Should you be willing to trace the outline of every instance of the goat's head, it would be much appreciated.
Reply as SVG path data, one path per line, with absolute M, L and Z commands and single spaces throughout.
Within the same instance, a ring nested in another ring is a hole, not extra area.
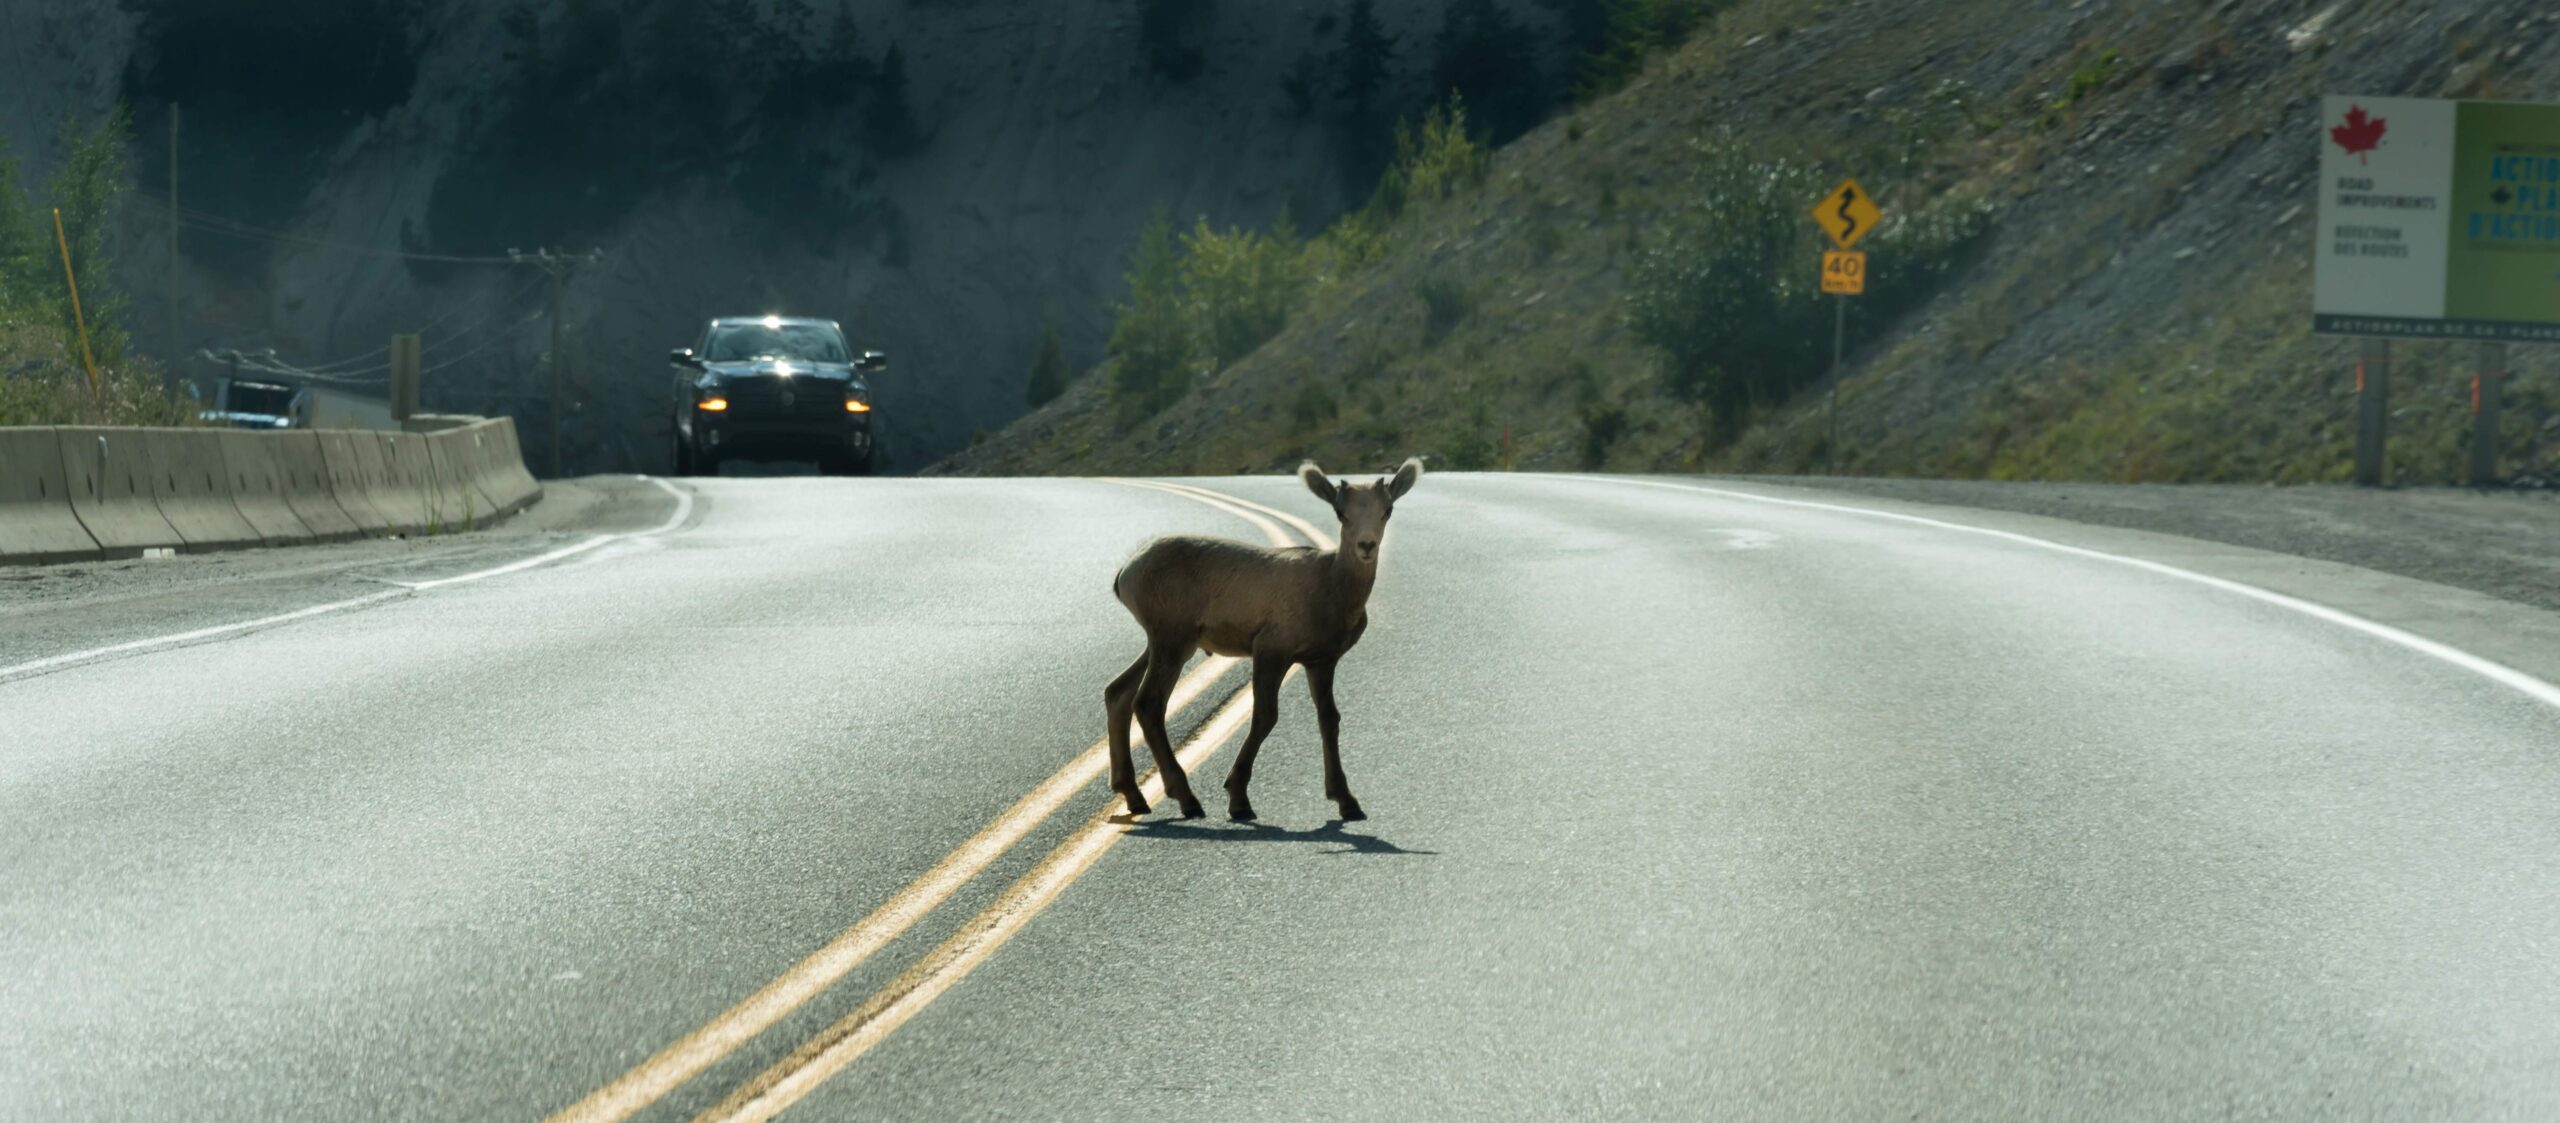
M 1365 484 L 1329 480 L 1321 468 L 1311 461 L 1301 464 L 1298 474 L 1310 491 L 1332 507 L 1340 524 L 1340 551 L 1364 566 L 1376 564 L 1380 543 L 1395 502 L 1409 491 L 1422 475 L 1423 467 L 1419 458 L 1409 458 L 1390 476 Z

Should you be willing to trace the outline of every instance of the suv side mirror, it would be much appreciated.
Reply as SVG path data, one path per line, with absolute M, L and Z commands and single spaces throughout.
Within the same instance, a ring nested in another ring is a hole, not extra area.
M 856 364 L 856 369 L 867 371 L 876 371 L 885 369 L 888 364 L 888 358 L 884 351 L 864 351 Z
M 679 366 L 700 368 L 701 362 L 690 348 L 675 348 L 669 352 L 669 363 Z

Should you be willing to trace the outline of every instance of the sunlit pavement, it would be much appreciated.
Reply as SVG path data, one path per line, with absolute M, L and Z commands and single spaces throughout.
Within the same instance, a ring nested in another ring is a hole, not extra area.
M 1180 823 L 1166 802 L 947 991 L 792 1107 L 803 1118 L 2390 1118 L 2560 1116 L 2560 710 L 2455 666 L 2285 608 L 2114 563 L 1906 523 L 1604 481 L 1439 475 L 1398 505 L 1366 639 L 1341 667 L 1345 767 L 1370 819 L 1339 825 L 1320 791 L 1313 710 L 1295 682 L 1257 770 L 1253 826 L 1217 815 L 1230 746 L 1195 772 L 1213 817 Z M 1101 736 L 1101 688 L 1141 647 L 1108 585 L 1117 563 L 1152 533 L 1260 534 L 1236 516 L 1179 496 L 1098 481 L 698 480 L 691 522 L 537 568 L 227 637 L 0 682 L 0 1118 L 532 1120 L 570 1106 L 742 1001 L 897 894 Z M 1097 783 L 845 976 L 639 1113 L 674 1120 L 708 1108 L 896 981 L 1105 806 Z M 1325 508 L 1284 478 L 1197 481 L 1328 526 Z M 1236 672 L 1183 714 L 1190 729 L 1245 683 Z M 311 577 L 315 605 L 355 578 Z

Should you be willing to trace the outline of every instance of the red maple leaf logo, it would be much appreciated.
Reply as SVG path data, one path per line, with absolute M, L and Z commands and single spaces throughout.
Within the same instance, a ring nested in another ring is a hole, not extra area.
M 2345 117 L 2345 124 L 2330 129 L 2330 136 L 2347 154 L 2360 156 L 2360 163 L 2367 162 L 2363 154 L 2375 150 L 2386 131 L 2386 120 L 2379 118 L 2370 118 L 2360 105 L 2353 105 Z

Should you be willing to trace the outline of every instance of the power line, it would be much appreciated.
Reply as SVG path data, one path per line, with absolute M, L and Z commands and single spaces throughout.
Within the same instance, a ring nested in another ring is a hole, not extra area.
M 442 342 L 448 343 L 475 333 L 506 314 L 509 306 L 525 297 L 540 283 L 540 278 L 533 278 L 511 292 L 501 291 L 497 295 L 501 298 L 496 307 L 479 320 L 453 330 Z M 489 293 L 455 303 L 442 314 L 429 321 L 414 333 L 423 336 L 488 299 Z M 324 371 L 369 361 L 374 357 L 387 355 L 390 348 L 387 344 L 351 357 L 315 365 L 306 369 Z
M 274 358 L 272 353 L 246 354 L 235 350 L 216 352 L 209 349 L 199 349 L 198 356 L 209 361 L 228 364 L 235 372 L 244 371 L 326 385 L 371 386 L 389 381 L 387 372 L 380 377 L 363 377 L 359 374 L 325 374 L 294 367 Z
M 489 341 L 465 353 L 424 368 L 419 372 L 422 375 L 450 368 L 487 352 L 507 345 L 509 341 L 504 333 L 491 334 Z M 528 315 L 511 326 L 520 326 L 531 321 L 535 317 Z
M 179 223 L 190 228 L 240 239 L 299 245 L 359 254 L 415 261 L 495 265 L 514 264 L 507 256 L 482 256 L 424 253 L 390 249 L 279 231 L 182 206 L 171 207 Z M 170 207 L 168 201 L 149 191 L 136 191 L 137 195 L 154 200 L 164 207 Z

